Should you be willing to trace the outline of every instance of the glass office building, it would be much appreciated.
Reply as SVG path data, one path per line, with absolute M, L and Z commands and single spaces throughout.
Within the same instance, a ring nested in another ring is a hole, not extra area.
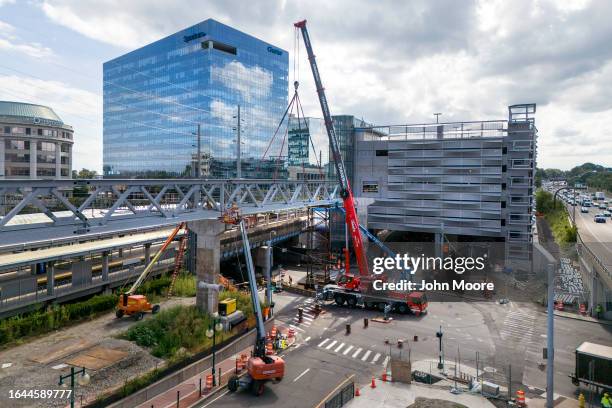
M 284 50 L 211 19 L 209 19 L 105 63 L 103 67 L 104 87 L 104 117 L 103 156 L 105 177 L 191 177 L 198 173 L 205 178 L 236 178 L 238 151 L 242 162 L 242 177 L 255 178 L 269 178 L 282 172 L 284 163 L 279 163 L 279 157 L 286 159 L 287 153 L 279 137 L 268 147 L 271 137 L 287 106 L 288 88 L 288 53 Z M 240 150 L 238 146 L 238 123 L 240 123 Z M 200 148 L 198 153 L 198 124 L 200 128 Z M 240 122 L 237 116 L 240 105 Z

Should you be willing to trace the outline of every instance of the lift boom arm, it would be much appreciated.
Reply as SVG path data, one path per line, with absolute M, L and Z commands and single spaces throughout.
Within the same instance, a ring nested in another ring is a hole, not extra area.
M 341 155 L 337 138 L 333 124 L 331 115 L 315 58 L 306 25 L 306 19 L 293 25 L 301 31 L 313 75 L 324 120 L 335 165 L 341 188 L 341 195 L 343 202 L 346 215 L 346 221 L 351 236 L 359 270 L 361 276 L 369 276 L 368 264 L 359 227 L 359 222 L 352 192 Z
M 162 246 L 157 252 L 132 286 L 126 293 L 128 295 L 133 295 L 142 283 L 145 281 L 153 267 L 157 261 L 167 248 L 172 242 L 184 224 L 182 223 L 176 227 L 168 237 Z
M 250 289 L 252 304 L 256 319 L 257 337 L 254 353 L 255 356 L 261 357 L 265 356 L 265 340 L 266 336 L 262 313 L 256 282 L 255 272 L 251 254 L 250 245 L 244 221 L 241 217 L 239 222 L 239 226 L 241 234 L 243 246 L 243 250 L 246 262 L 248 277 L 248 281 Z

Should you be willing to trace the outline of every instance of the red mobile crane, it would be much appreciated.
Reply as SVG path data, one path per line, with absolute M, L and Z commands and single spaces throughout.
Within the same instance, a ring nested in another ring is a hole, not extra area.
M 306 20 L 295 22 L 294 27 L 301 31 L 314 79 L 332 154 L 339 180 L 347 225 L 353 242 L 353 246 L 359 270 L 359 276 L 351 276 L 349 269 L 349 257 L 348 248 L 344 248 L 345 258 L 345 275 L 338 281 L 338 285 L 328 285 L 324 288 L 323 299 L 334 299 L 339 306 L 346 304 L 351 307 L 362 305 L 367 308 L 377 308 L 384 311 L 387 306 L 402 313 L 412 312 L 418 315 L 425 312 L 428 306 L 427 299 L 424 293 L 418 292 L 406 293 L 390 291 L 372 294 L 370 284 L 374 279 L 369 271 L 367 259 L 360 230 L 360 226 L 352 192 L 341 155 L 327 100 L 306 25 Z
M 294 26 L 301 31 L 314 79 L 326 129 L 328 136 L 333 158 L 341 189 L 340 194 L 342 198 L 346 216 L 346 222 L 353 242 L 353 246 L 361 278 L 366 278 L 370 276 L 367 260 L 363 245 L 361 234 L 359 228 L 359 222 L 357 213 L 355 207 L 353 194 L 349 182 L 341 155 L 338 142 L 324 89 L 319 72 L 306 26 L 306 20 L 295 22 Z M 345 271 L 346 277 L 343 284 L 346 288 L 351 289 L 358 290 L 360 286 L 360 278 L 351 276 L 349 269 L 349 257 L 348 248 L 344 248 L 346 266 Z

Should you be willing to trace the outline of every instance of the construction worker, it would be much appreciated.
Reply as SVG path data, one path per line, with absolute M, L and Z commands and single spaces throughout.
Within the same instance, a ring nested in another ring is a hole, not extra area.
M 607 392 L 605 392 L 601 400 L 601 406 L 604 408 L 612 408 L 612 400 Z
M 601 304 L 598 304 L 595 309 L 597 319 L 601 319 L 601 315 L 603 311 Z

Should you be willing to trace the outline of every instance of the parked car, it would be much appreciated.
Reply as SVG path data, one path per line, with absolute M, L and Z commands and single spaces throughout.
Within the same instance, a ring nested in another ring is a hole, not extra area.
M 606 218 L 602 215 L 604 214 L 597 214 L 596 216 L 595 214 L 594 221 L 596 223 L 606 223 Z
M 588 213 L 589 211 L 589 210 L 586 206 L 582 206 L 580 211 L 582 212 L 580 213 Z

